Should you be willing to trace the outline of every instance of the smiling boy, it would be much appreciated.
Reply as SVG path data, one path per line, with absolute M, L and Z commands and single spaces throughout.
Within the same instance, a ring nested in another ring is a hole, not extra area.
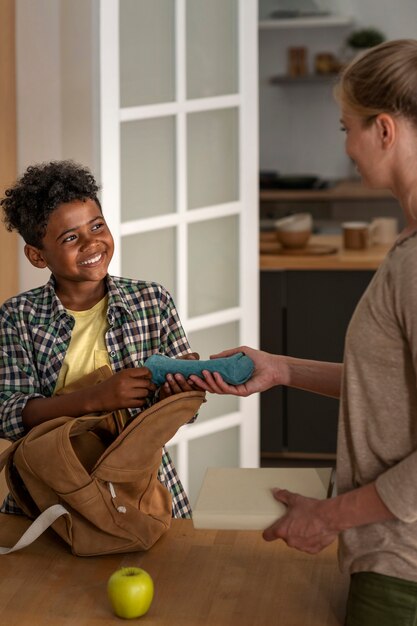
M 160 284 L 109 276 L 108 269 L 114 250 L 113 238 L 103 216 L 98 196 L 98 185 L 88 169 L 70 161 L 57 161 L 30 167 L 1 200 L 6 228 L 18 231 L 25 241 L 24 252 L 31 264 L 38 268 L 49 268 L 51 276 L 46 285 L 18 295 L 6 301 L 0 309 L 0 437 L 15 441 L 37 424 L 63 415 L 75 417 L 90 413 L 126 409 L 132 417 L 155 401 L 156 386 L 152 383 L 149 370 L 141 365 L 147 357 L 157 352 L 173 357 L 193 358 L 170 294 Z M 168 453 L 165 449 L 158 477 L 172 494 L 172 513 L 174 517 L 190 517 L 190 505 Z M 58 396 L 58 390 L 103 365 L 110 365 L 113 375 L 98 385 Z M 192 389 L 182 377 L 176 375 L 176 380 L 164 385 L 163 395 Z M 1 512 L 20 513 L 10 494 L 1 507 Z

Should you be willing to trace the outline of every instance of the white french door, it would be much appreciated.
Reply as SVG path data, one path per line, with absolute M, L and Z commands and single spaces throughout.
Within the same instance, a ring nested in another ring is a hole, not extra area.
M 100 138 L 102 199 L 116 242 L 116 252 L 111 269 L 114 274 L 160 282 L 172 293 L 192 348 L 204 358 L 217 351 L 243 343 L 256 346 L 258 342 L 258 241 L 257 0 L 100 0 Z M 206 468 L 210 466 L 257 466 L 259 457 L 258 397 L 242 398 L 210 395 L 196 423 L 182 428 L 168 445 L 184 486 L 194 502 Z

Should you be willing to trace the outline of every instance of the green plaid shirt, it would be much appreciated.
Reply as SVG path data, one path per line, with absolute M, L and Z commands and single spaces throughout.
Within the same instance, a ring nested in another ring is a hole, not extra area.
M 74 319 L 66 310 L 56 295 L 55 280 L 52 275 L 47 284 L 9 299 L 0 307 L 0 437 L 15 441 L 25 434 L 21 413 L 29 399 L 39 397 L 51 397 L 70 342 Z M 190 352 L 190 348 L 170 294 L 160 284 L 107 276 L 108 300 L 107 316 L 109 327 L 105 338 L 112 367 L 115 372 L 125 368 L 142 366 L 146 358 L 157 352 L 173 357 Z M 190 505 L 168 452 L 164 449 L 158 478 L 172 494 L 172 517 L 191 517 Z M 22 513 L 9 494 L 1 508 L 1 512 Z M 130 409 L 130 414 L 135 417 L 141 409 Z

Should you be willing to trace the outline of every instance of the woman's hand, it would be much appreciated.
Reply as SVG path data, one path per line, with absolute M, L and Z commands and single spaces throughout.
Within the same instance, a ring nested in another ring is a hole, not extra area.
M 194 375 L 190 375 L 190 380 L 196 387 L 209 392 L 219 394 L 227 394 L 247 397 L 256 392 L 264 391 L 278 384 L 286 384 L 285 375 L 285 367 L 284 358 L 276 355 L 274 355 L 245 346 L 240 347 L 224 351 L 218 354 L 212 355 L 211 359 L 228 357 L 241 351 L 253 360 L 255 367 L 253 375 L 246 383 L 234 386 L 226 383 L 218 372 L 202 371 L 204 379 Z
M 182 374 L 176 373 L 178 374 L 168 374 L 166 377 L 166 381 L 160 388 L 159 397 L 161 400 L 167 397 L 183 392 L 195 390 L 194 384 L 193 386 L 188 379 L 187 381 Z M 182 355 L 177 360 L 199 360 L 200 357 L 198 353 L 195 352 Z
M 329 501 L 309 498 L 285 490 L 273 489 L 274 499 L 288 506 L 286 514 L 265 530 L 262 535 L 266 541 L 281 539 L 290 547 L 312 554 L 318 553 L 334 541 L 337 537 L 339 531 L 331 527 L 326 515 L 326 509 Z
M 368 524 L 383 522 L 396 519 L 395 515 L 388 509 L 376 490 L 376 483 L 374 482 L 331 498 L 320 500 L 305 497 L 285 490 L 275 489 L 273 493 L 275 499 L 287 506 L 287 513 L 264 531 L 263 536 L 265 540 L 270 541 L 277 539 L 282 539 L 291 547 L 313 554 L 319 552 L 336 539 L 337 535 L 343 530 Z
M 252 359 L 255 365 L 255 370 L 252 376 L 246 383 L 234 386 L 226 383 L 218 372 L 211 373 L 207 371 L 203 371 L 204 380 L 194 375 L 190 376 L 190 381 L 198 388 L 212 393 L 242 396 L 248 396 L 254 393 L 267 390 L 276 385 L 283 385 L 296 388 L 331 397 L 339 398 L 342 374 L 342 364 L 301 359 L 282 355 L 276 355 L 250 348 L 245 345 L 210 356 L 213 359 L 230 356 L 238 352 L 242 352 Z

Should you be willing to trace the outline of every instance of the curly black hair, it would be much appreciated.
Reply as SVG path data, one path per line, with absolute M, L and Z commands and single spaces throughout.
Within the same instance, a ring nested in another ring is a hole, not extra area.
M 63 160 L 29 166 L 26 171 L 17 181 L 14 186 L 5 191 L 5 196 L 0 202 L 4 215 L 4 222 L 8 231 L 17 230 L 27 244 L 41 249 L 50 215 L 59 205 L 76 200 L 94 199 L 101 211 L 101 206 L 97 196 L 99 188 L 92 173 L 89 169 L 70 160 Z

